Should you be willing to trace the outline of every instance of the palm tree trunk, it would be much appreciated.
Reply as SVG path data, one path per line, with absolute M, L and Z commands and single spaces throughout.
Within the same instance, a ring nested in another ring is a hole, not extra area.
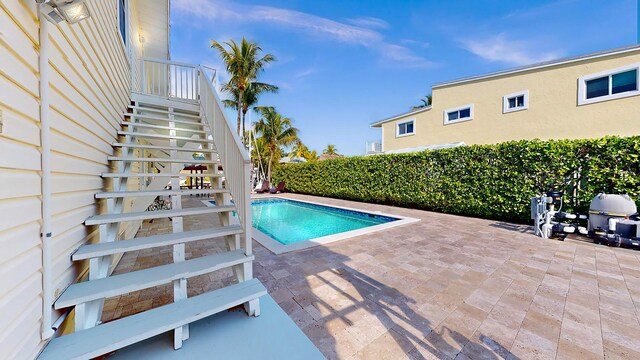
M 242 138 L 241 136 L 242 141 L 246 148 L 247 142 L 245 138 L 246 134 L 245 124 L 246 112 L 243 108 L 242 113 Z
M 275 151 L 274 149 L 271 149 L 270 154 L 268 165 L 268 168 L 267 179 L 270 183 L 271 181 L 271 173 L 273 156 Z
M 239 92 L 239 96 L 237 104 L 237 133 L 239 137 L 241 134 L 241 119 L 242 105 L 242 101 L 244 94 L 244 90 L 240 90 Z

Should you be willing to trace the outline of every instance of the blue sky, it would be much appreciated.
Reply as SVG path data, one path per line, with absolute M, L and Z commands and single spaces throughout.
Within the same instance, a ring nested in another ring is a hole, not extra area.
M 379 130 L 368 128 L 371 122 L 408 110 L 430 91 L 431 83 L 562 57 L 633 44 L 636 40 L 636 0 L 476 1 L 371 1 L 270 1 L 172 0 L 172 56 L 173 60 L 204 64 L 223 70 L 219 56 L 209 47 L 210 40 L 226 41 L 244 36 L 259 43 L 263 49 L 279 58 L 261 75 L 261 80 L 279 86 L 279 94 L 262 96 L 261 105 L 275 106 L 282 114 L 293 119 L 305 144 L 319 152 L 329 143 L 336 145 L 340 153 L 353 156 L 364 152 L 365 142 L 381 138 Z

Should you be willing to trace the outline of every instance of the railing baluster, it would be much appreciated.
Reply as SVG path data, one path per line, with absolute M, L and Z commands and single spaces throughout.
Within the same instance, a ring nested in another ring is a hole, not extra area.
M 189 81 L 188 82 L 188 89 L 189 94 L 188 99 L 193 99 L 193 82 L 194 84 L 193 77 L 193 72 L 191 68 L 189 68 L 188 71 L 189 76 L 188 77 Z
M 165 65 L 163 68 L 163 81 L 162 85 L 163 93 L 163 97 L 169 97 L 168 86 L 168 78 L 169 66 L 171 65 L 166 64 Z
M 152 82 L 153 86 L 152 87 L 152 94 L 154 95 L 158 95 L 157 92 L 157 77 L 158 65 L 157 63 L 153 63 L 153 68 L 152 66 L 153 71 Z
M 151 72 L 151 81 L 150 86 L 151 84 L 150 90 L 151 88 L 150 93 L 153 95 L 155 95 L 155 86 L 156 82 L 155 75 L 156 63 L 152 63 L 150 64 Z

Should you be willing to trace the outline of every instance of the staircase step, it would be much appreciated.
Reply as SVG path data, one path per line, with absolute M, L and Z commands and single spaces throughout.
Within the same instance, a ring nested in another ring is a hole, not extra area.
M 209 174 L 205 173 L 201 174 L 177 173 L 102 173 L 102 178 L 124 178 L 147 177 L 161 177 L 172 178 L 177 177 L 181 178 L 194 177 L 200 178 L 209 177 L 220 177 L 225 176 L 221 173 L 215 174 Z
M 225 205 L 221 206 L 187 208 L 182 209 L 162 210 L 114 214 L 106 214 L 91 216 L 85 220 L 85 225 L 96 225 L 129 221 L 135 221 L 173 217 L 188 216 L 206 214 L 235 211 L 236 209 L 234 205 Z
M 143 162 L 148 162 L 171 163 L 198 164 L 218 164 L 221 162 L 214 160 L 185 159 L 161 158 L 149 158 L 131 157 L 109 156 L 108 159 L 110 161 L 120 161 Z
M 115 147 L 122 147 L 137 148 L 154 150 L 171 151 L 171 150 L 196 153 L 217 153 L 217 150 L 213 149 L 192 149 L 180 147 L 165 146 L 161 146 L 141 144 L 136 144 L 122 143 L 116 142 L 111 145 Z
M 127 191 L 105 192 L 95 193 L 95 199 L 115 198 L 134 197 L 159 196 L 173 196 L 182 195 L 180 196 L 203 194 L 208 194 L 227 193 L 230 191 L 228 189 L 214 188 L 212 189 L 195 189 L 173 190 L 142 191 Z
M 128 117 L 146 121 L 149 122 L 153 122 L 153 121 L 165 123 L 171 121 L 177 124 L 184 124 L 198 126 L 204 126 L 203 122 L 192 120 L 174 119 L 172 120 L 167 117 L 160 117 L 147 115 L 133 114 L 124 113 L 123 115 Z
M 129 239 L 112 242 L 83 245 L 72 255 L 72 261 L 76 261 L 139 250 L 179 244 L 231 235 L 241 234 L 244 231 L 240 225 L 231 225 L 218 228 L 189 231 L 180 233 L 174 233 Z
M 247 256 L 242 248 L 238 250 L 230 251 L 150 268 L 117 275 L 113 275 L 105 278 L 75 283 L 69 286 L 55 302 L 55 309 L 61 309 L 96 300 L 108 298 L 129 293 L 136 291 L 166 284 L 178 279 L 189 278 L 209 273 L 246 262 L 253 261 L 255 255 Z
M 193 120 L 175 119 L 172 120 L 167 117 L 152 116 L 148 115 L 138 114 L 123 113 L 123 115 L 127 117 L 141 119 L 149 121 L 166 122 L 172 121 L 173 122 L 183 124 L 203 126 L 202 122 L 198 120 Z
M 267 294 L 266 288 L 255 278 L 247 281 L 163 306 L 107 323 L 102 324 L 92 328 L 56 338 L 49 343 L 40 356 L 40 360 L 59 359 L 86 359 L 93 358 L 141 341 L 239 305 Z
M 161 109 L 152 108 L 141 106 L 129 106 L 128 109 L 152 112 L 167 114 L 175 114 L 181 116 L 194 118 L 199 119 L 200 117 L 199 115 L 195 114 L 184 113 L 175 111 L 171 112 L 167 110 Z M 127 114 L 129 113 L 124 113 Z
M 207 134 L 207 131 L 200 130 L 196 130 L 181 128 L 166 126 L 155 125 L 143 123 L 133 123 L 125 121 L 121 123 L 123 126 L 143 128 L 151 129 L 164 130 L 174 130 L 180 132 L 186 132 L 202 134 Z M 197 124 L 193 124 L 196 125 L 201 126 L 203 125 Z
M 190 142 L 208 143 L 212 143 L 213 140 L 196 138 L 185 137 L 177 136 L 166 135 L 146 133 L 138 132 L 122 131 L 118 131 L 118 135 L 124 136 L 127 135 L 137 137 L 151 138 L 162 139 L 166 139 L 170 140 L 172 139 Z

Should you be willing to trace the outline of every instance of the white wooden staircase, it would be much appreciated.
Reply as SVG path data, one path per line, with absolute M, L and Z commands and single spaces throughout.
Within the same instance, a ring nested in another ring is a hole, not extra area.
M 120 140 L 112 144 L 120 154 L 108 158 L 116 171 L 102 174 L 112 185 L 110 190 L 95 194 L 97 200 L 106 202 L 107 213 L 86 218 L 85 225 L 99 227 L 100 243 L 83 245 L 71 255 L 72 261 L 89 261 L 89 280 L 70 285 L 55 301 L 55 309 L 74 308 L 73 317 L 75 332 L 54 338 L 40 355 L 40 359 L 90 359 L 171 330 L 174 334 L 174 348 L 178 349 L 189 336 L 189 323 L 242 304 L 250 317 L 260 314 L 259 297 L 266 294 L 266 288 L 252 276 L 252 255 L 248 156 L 228 123 L 215 90 L 200 68 L 194 67 L 198 71 L 193 78 L 199 96 L 195 99 L 180 99 L 166 94 L 133 93 L 132 104 L 124 115 L 123 130 L 118 132 Z M 174 303 L 103 324 L 101 320 L 104 299 L 167 284 L 173 284 Z M 162 247 L 173 246 L 172 263 L 119 275 L 109 275 L 114 257 L 126 252 Z M 187 298 L 187 283 L 189 278 L 228 268 L 232 269 L 238 283 L 206 293 Z M 121 224 L 161 218 L 171 218 L 173 233 L 118 240 Z M 186 175 L 180 173 L 186 164 L 207 165 L 207 173 L 194 176 L 211 178 L 211 189 L 180 189 L 180 179 Z M 219 241 L 226 243 L 226 252 L 190 259 L 185 258 L 185 245 L 198 240 Z M 221 225 L 203 229 L 184 231 L 184 218 L 202 214 L 217 214 Z M 181 198 L 198 194 L 210 195 L 216 202 L 217 206 L 183 208 Z M 157 196 L 168 196 L 171 200 L 171 210 L 144 211 Z M 159 172 L 149 170 L 148 163 L 161 164 Z M 204 159 L 193 160 L 193 153 L 204 154 Z M 132 188 L 137 182 L 130 179 L 140 179 L 139 186 Z

